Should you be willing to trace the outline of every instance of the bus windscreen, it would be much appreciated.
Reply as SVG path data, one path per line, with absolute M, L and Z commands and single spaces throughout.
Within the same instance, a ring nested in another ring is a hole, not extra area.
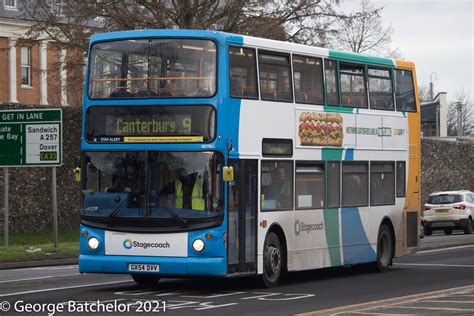
M 214 96 L 216 89 L 216 44 L 211 40 L 181 39 L 131 39 L 98 43 L 93 45 L 91 51 L 91 63 L 89 67 L 89 81 L 88 94 L 91 99 L 97 99 L 150 98 L 186 98 L 207 97 Z

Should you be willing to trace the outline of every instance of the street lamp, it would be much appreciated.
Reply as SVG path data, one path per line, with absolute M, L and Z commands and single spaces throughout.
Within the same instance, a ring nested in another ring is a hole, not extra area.
M 457 136 L 463 136 L 463 124 L 462 119 L 463 121 L 462 114 L 462 105 L 464 105 L 460 102 L 454 102 L 453 105 L 456 106 L 458 115 L 457 120 Z
M 439 79 L 437 77 L 437 73 L 433 72 L 430 75 L 430 90 L 429 94 L 430 92 L 429 98 L 431 99 L 428 101 L 433 101 L 434 97 L 433 86 L 433 76 L 435 80 Z

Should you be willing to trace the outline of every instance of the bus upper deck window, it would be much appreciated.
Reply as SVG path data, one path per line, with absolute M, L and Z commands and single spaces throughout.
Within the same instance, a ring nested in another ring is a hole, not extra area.
M 395 72 L 395 77 L 396 81 L 395 90 L 396 98 L 397 110 L 400 111 L 416 112 L 416 105 L 414 89 L 413 81 L 412 72 L 408 70 L 403 70 L 397 69 Z
M 392 85 L 392 78 L 390 69 L 385 69 L 369 68 L 368 70 L 369 90 L 370 106 L 372 109 L 389 110 L 394 110 L 394 105 Z
M 340 81 L 342 101 L 343 106 L 365 108 L 367 108 L 367 97 L 364 73 L 365 73 L 364 66 L 362 65 L 356 65 L 350 64 L 340 63 Z
M 325 63 L 325 69 L 326 89 L 327 101 L 328 105 L 339 105 L 338 83 L 337 72 L 337 62 L 332 60 L 327 60 L 326 58 Z
M 321 104 L 324 102 L 323 93 L 323 83 L 322 62 L 320 58 L 316 58 L 297 56 L 293 56 L 293 68 L 294 76 L 295 94 L 296 102 L 303 103 L 312 103 Z
M 259 52 L 258 58 L 259 66 L 260 80 L 261 96 L 262 100 L 289 101 L 293 101 L 290 62 L 290 56 L 285 54 L 280 54 L 263 52 Z
M 229 47 L 229 64 L 230 86 L 230 93 L 232 97 L 247 98 L 258 98 L 256 62 L 255 53 L 255 49 L 236 47 Z

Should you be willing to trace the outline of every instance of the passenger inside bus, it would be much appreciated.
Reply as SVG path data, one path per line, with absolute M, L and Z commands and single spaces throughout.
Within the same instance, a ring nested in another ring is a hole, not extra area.
M 106 187 L 106 191 L 125 192 L 141 192 L 143 187 L 140 179 L 138 162 L 128 159 L 121 165 L 117 168 L 118 173 L 114 175 L 115 177 L 112 189 Z
M 201 176 L 196 172 L 190 174 L 186 174 L 186 170 L 183 168 L 177 168 L 175 172 L 175 179 L 173 182 L 169 183 L 162 188 L 160 194 L 165 195 L 174 195 L 174 207 L 180 209 L 184 208 L 196 210 L 205 210 L 205 198 L 207 189 Z

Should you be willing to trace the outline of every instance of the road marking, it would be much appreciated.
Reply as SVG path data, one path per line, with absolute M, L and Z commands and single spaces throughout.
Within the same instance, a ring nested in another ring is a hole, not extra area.
M 452 293 L 449 292 L 458 292 L 465 289 L 474 289 L 474 285 L 468 285 L 459 287 L 429 292 L 409 295 L 390 298 L 386 299 L 371 301 L 349 305 L 332 308 L 323 310 L 315 311 L 311 311 L 303 313 L 297 314 L 294 316 L 326 315 L 338 313 L 339 314 L 343 314 L 343 312 L 350 312 L 355 309 L 359 308 L 361 309 L 365 307 L 366 310 L 384 307 L 385 306 L 390 305 L 390 303 L 395 304 L 398 302 L 402 303 L 409 299 L 414 300 L 420 300 L 424 298 L 432 298 L 437 296 L 444 296 Z
M 0 284 L 6 283 L 19 282 L 24 281 L 37 280 L 44 279 L 61 277 L 72 276 L 76 276 L 81 275 L 78 273 L 74 273 L 76 274 L 68 274 L 49 276 L 36 277 L 19 279 L 12 280 L 8 280 L 0 281 Z
M 409 266 L 422 266 L 441 267 L 453 267 L 470 268 L 474 268 L 474 265 L 465 265 L 447 264 L 440 264 L 422 263 L 394 263 L 394 265 Z
M 63 290 L 80 288 L 97 286 L 106 285 L 125 283 L 131 283 L 134 281 L 128 280 L 123 280 L 121 281 L 117 281 L 98 283 L 79 285 L 75 286 L 51 288 L 47 289 L 41 289 L 28 291 L 11 293 L 4 294 L 0 294 L 0 297 L 4 297 L 20 295 L 28 294 L 45 292 Z
M 453 250 L 459 249 L 470 248 L 474 247 L 474 245 L 466 245 L 462 246 L 458 246 L 445 248 L 429 250 L 425 250 L 417 252 L 415 255 L 420 254 L 431 253 L 435 252 L 439 252 Z
M 244 294 L 247 292 L 240 292 L 242 291 L 235 292 L 223 291 L 220 293 L 209 293 L 197 291 L 193 293 L 195 294 L 193 295 L 180 295 L 180 297 L 193 298 L 211 299 L 229 296 L 236 295 Z M 199 294 L 202 293 L 201 295 Z
M 442 300 L 420 300 L 420 302 L 425 303 L 448 303 L 465 304 L 474 304 L 474 302 L 466 301 L 460 301 Z
M 421 309 L 439 311 L 439 310 L 446 311 L 460 311 L 467 312 L 465 311 L 474 312 L 474 309 L 455 308 L 450 308 L 434 307 L 416 306 L 396 306 L 392 308 L 395 309 Z
M 350 315 L 354 314 L 367 315 L 375 315 L 392 316 L 406 316 L 406 314 L 398 314 L 386 313 L 382 313 L 376 312 L 378 313 L 370 312 L 362 312 L 353 311 L 349 312 L 345 312 L 334 314 L 337 315 L 342 315 L 346 314 Z

